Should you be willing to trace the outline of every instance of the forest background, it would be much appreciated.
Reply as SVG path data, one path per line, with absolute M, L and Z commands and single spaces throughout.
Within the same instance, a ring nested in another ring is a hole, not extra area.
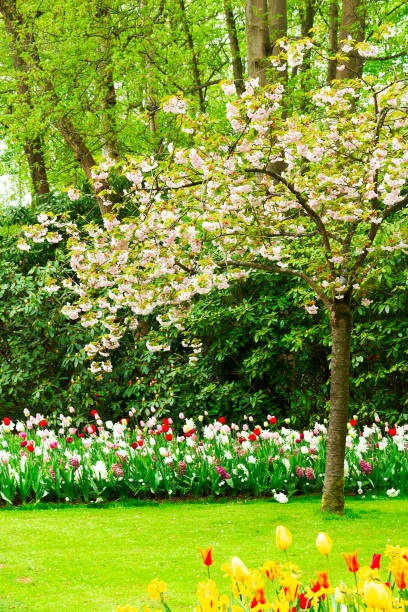
M 35 222 L 40 211 L 68 212 L 79 225 L 101 219 L 97 199 L 89 183 L 93 166 L 103 154 L 116 159 L 136 155 L 166 156 L 170 143 L 177 137 L 177 122 L 161 112 L 162 102 L 180 93 L 219 130 L 225 120 L 220 81 L 233 79 L 239 92 L 247 76 L 258 76 L 263 82 L 281 80 L 290 94 L 286 98 L 288 110 L 308 108 L 308 96 L 331 79 L 354 76 L 341 71 L 341 41 L 350 35 L 355 40 L 376 43 L 378 35 L 388 29 L 393 34 L 382 41 L 378 57 L 349 56 L 355 75 L 380 75 L 403 71 L 406 66 L 408 15 L 408 2 L 360 0 L 327 1 L 241 0 L 181 0 L 126 2 L 102 0 L 28 1 L 0 0 L 1 32 L 0 138 L 5 145 L 1 158 L 2 173 L 14 176 L 20 192 L 32 191 L 31 203 L 24 206 L 18 193 L 0 208 L 0 415 L 20 414 L 25 407 L 47 413 L 72 405 L 86 413 L 97 407 L 105 418 L 122 416 L 134 405 L 141 413 L 147 407 L 194 416 L 204 412 L 239 420 L 246 414 L 263 420 L 268 412 L 300 426 L 327 415 L 330 367 L 330 322 L 325 312 L 307 313 L 307 290 L 290 278 L 270 278 L 260 272 L 222 292 L 212 292 L 196 301 L 189 324 L 192 334 L 203 342 L 203 352 L 197 363 L 191 365 L 180 335 L 174 337 L 172 353 L 152 353 L 129 332 L 113 355 L 113 372 L 98 379 L 89 370 L 89 362 L 83 350 L 90 333 L 61 314 L 65 293 L 50 294 L 43 289 L 46 277 L 62 278 L 69 270 L 63 244 L 40 243 L 27 253 L 16 249 L 21 226 Z M 408 322 L 406 256 L 398 252 L 375 278 L 375 301 L 355 307 L 350 397 L 351 411 L 363 418 L 376 412 L 389 421 L 397 422 L 405 411 L 408 400 L 406 327 Z M 301 64 L 284 73 L 275 72 L 267 59 L 278 52 L 280 38 L 295 39 L 312 35 L 329 60 L 306 53 Z M 148 339 L 158 325 L 152 315 L 137 332 Z M 72 202 L 65 193 L 70 184 L 80 191 L 80 198 Z M 127 187 L 122 176 L 117 192 Z

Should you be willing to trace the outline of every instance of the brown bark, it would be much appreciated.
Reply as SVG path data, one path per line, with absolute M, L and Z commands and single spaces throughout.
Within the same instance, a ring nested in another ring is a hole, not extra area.
M 29 168 L 33 192 L 34 196 L 38 198 L 49 195 L 50 191 L 45 160 L 43 152 L 43 142 L 40 135 L 34 135 L 31 137 L 27 137 L 24 144 L 24 150 Z M 10 44 L 13 60 L 13 65 L 16 76 L 17 84 L 17 91 L 21 99 L 29 108 L 33 108 L 29 88 L 27 84 L 27 78 L 28 76 L 25 63 L 19 52 L 12 35 L 12 29 L 9 21 L 5 19 L 6 30 L 10 36 Z
M 37 83 L 48 96 L 56 109 L 60 105 L 60 100 L 50 80 L 43 71 L 38 51 L 32 33 L 29 39 L 27 35 L 20 36 L 20 32 L 25 29 L 23 19 L 16 6 L 16 0 L 0 0 L 0 12 L 3 16 L 8 33 L 17 52 L 21 47 L 27 59 L 23 59 L 19 53 L 23 69 L 28 75 L 34 68 L 41 77 Z M 82 136 L 65 114 L 59 114 L 54 118 L 55 124 L 83 170 L 87 178 L 91 180 L 92 168 L 96 165 L 96 161 Z M 107 186 L 103 184 L 100 188 L 94 190 L 102 216 L 111 210 L 111 205 L 106 205 L 99 193 Z
M 302 63 L 300 67 L 300 77 L 302 94 L 301 101 L 301 107 L 303 111 L 307 111 L 308 103 L 307 93 L 310 89 L 311 80 L 310 77 L 311 62 L 310 64 L 311 49 L 305 51 Z M 304 38 L 312 36 L 311 31 L 314 25 L 314 20 L 316 11 L 315 0 L 305 0 L 305 1 L 300 10 L 301 22 L 301 36 Z
M 333 0 L 330 4 L 329 15 L 329 37 L 330 55 L 335 55 L 338 51 L 338 37 L 339 19 L 338 0 Z M 328 64 L 327 81 L 328 85 L 336 76 L 336 70 L 337 64 L 335 59 L 329 59 Z
M 181 16 L 186 37 L 188 46 L 190 51 L 193 75 L 195 84 L 197 88 L 198 97 L 199 101 L 199 105 L 201 112 L 205 112 L 205 104 L 204 93 L 202 85 L 197 56 L 191 31 L 187 16 L 187 14 L 184 0 L 179 0 L 179 5 L 181 12 Z
M 276 44 L 277 40 L 283 37 L 287 36 L 287 9 L 286 0 L 269 0 L 269 13 L 268 17 L 269 25 L 269 41 L 268 46 L 270 55 L 277 55 L 281 49 Z
M 330 407 L 329 428 L 328 432 L 324 483 L 321 510 L 342 515 L 344 511 L 344 463 L 348 416 L 350 350 L 352 326 L 352 316 L 351 309 L 345 302 L 333 305 L 331 313 L 332 353 L 331 366 Z
M 110 28 L 111 23 L 109 6 L 104 5 L 99 11 L 97 15 L 101 23 L 102 35 L 101 52 L 102 58 L 98 68 L 101 75 L 101 117 L 100 121 L 102 142 L 102 154 L 113 159 L 117 159 L 119 155 L 115 117 L 116 105 L 117 100 L 112 65 L 111 35 Z
M 246 36 L 247 44 L 248 76 L 251 78 L 259 78 L 259 82 L 261 86 L 266 86 L 266 75 L 265 71 L 266 67 L 267 45 L 267 7 L 266 0 L 246 0 Z
M 39 199 L 50 194 L 50 190 L 47 173 L 43 149 L 43 142 L 40 136 L 33 137 L 35 138 L 26 139 L 24 150 L 26 155 L 30 173 L 33 191 L 36 198 Z
M 349 35 L 357 42 L 364 41 L 365 23 L 365 13 L 364 0 L 343 0 L 342 5 L 342 9 L 340 33 L 340 41 L 346 40 Z M 336 80 L 358 78 L 362 76 L 363 64 L 363 58 L 354 50 L 347 54 L 348 60 L 344 62 L 345 69 L 339 71 L 339 66 L 337 66 L 336 75 Z
M 242 93 L 244 89 L 243 67 L 240 52 L 236 24 L 231 2 L 231 0 L 223 0 L 225 17 L 226 21 L 230 47 L 234 80 L 235 85 L 238 95 Z

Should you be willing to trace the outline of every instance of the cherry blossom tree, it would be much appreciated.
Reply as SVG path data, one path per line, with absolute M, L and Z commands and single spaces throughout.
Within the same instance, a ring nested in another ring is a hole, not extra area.
M 169 143 L 166 159 L 103 160 L 94 173 L 95 182 L 110 184 L 111 173 L 123 175 L 130 182 L 122 205 L 103 218 L 103 226 L 90 225 L 84 234 L 63 218 L 41 215 L 37 226 L 25 229 L 26 238 L 35 241 L 59 241 L 62 229 L 70 234 L 70 260 L 74 276 L 63 283 L 72 289 L 75 298 L 62 309 L 67 316 L 95 329 L 95 340 L 85 347 L 96 376 L 111 370 L 110 352 L 117 348 L 126 329 L 136 330 L 145 316 L 155 314 L 162 330 L 148 347 L 150 351 L 171 350 L 170 327 L 183 328 L 194 298 L 209 291 L 225 289 L 237 279 L 261 271 L 268 275 L 291 275 L 310 290 L 305 307 L 312 317 L 321 307 L 330 317 L 332 347 L 329 427 L 322 510 L 340 513 L 344 511 L 344 460 L 348 415 L 350 348 L 355 304 L 369 306 L 372 283 L 391 253 L 408 250 L 408 227 L 406 222 L 408 163 L 408 82 L 398 79 L 388 82 L 369 78 L 335 82 L 313 93 L 306 113 L 287 113 L 282 102 L 283 85 L 279 82 L 260 89 L 256 79 L 248 81 L 244 92 L 238 98 L 233 84 L 223 83 L 230 131 L 219 133 L 205 116 L 189 117 L 187 101 L 175 96 L 164 102 L 163 111 L 177 116 L 179 131 L 191 139 L 190 147 Z M 306 39 L 285 50 L 295 63 L 313 43 Z M 185 345 L 191 348 L 191 363 L 199 359 L 200 341 L 185 335 Z M 113 188 L 98 193 L 109 207 Z M 49 291 L 59 290 L 54 280 L 49 279 Z M 362 54 L 372 53 L 365 43 L 360 44 Z M 23 239 L 20 248 L 30 248 Z

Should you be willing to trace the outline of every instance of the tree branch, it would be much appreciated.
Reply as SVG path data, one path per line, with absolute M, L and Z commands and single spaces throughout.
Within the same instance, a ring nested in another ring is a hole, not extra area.
M 233 267 L 247 269 L 256 269 L 271 273 L 285 274 L 297 277 L 302 279 L 311 287 L 322 302 L 328 309 L 330 311 L 332 307 L 331 302 L 323 291 L 314 280 L 304 273 L 300 271 L 287 268 L 282 268 L 278 266 L 267 265 L 255 262 L 249 262 L 230 260 L 225 261 L 227 262 L 216 262 L 218 267 L 224 268 Z

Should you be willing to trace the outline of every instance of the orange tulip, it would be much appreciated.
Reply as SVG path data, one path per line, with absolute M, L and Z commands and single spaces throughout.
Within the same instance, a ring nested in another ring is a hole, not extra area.
M 213 564 L 212 555 L 212 546 L 203 549 L 199 547 L 198 549 L 201 554 L 203 561 L 204 565 L 206 566 L 210 566 Z
M 317 580 L 320 585 L 320 587 L 326 589 L 330 588 L 330 585 L 328 581 L 328 570 L 323 571 L 317 572 Z
M 358 550 L 353 553 L 342 553 L 343 556 L 346 562 L 349 571 L 354 573 L 358 571 L 360 566 L 357 559 L 357 554 Z
M 406 574 L 405 570 L 401 567 L 399 567 L 393 571 L 393 575 L 395 582 L 396 586 L 400 589 L 406 589 L 407 585 L 406 580 Z

